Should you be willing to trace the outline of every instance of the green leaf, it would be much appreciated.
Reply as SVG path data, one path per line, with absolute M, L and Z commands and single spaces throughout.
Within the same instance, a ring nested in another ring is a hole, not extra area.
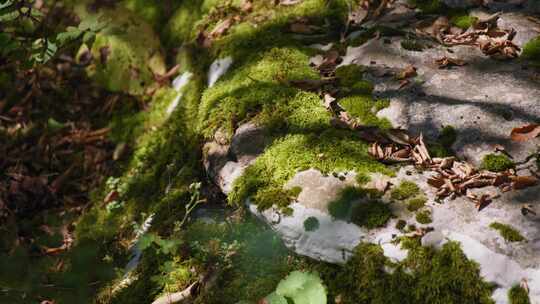
M 295 304 L 327 304 L 327 297 L 326 290 L 319 276 L 315 273 L 294 271 L 279 283 L 276 289 L 276 294 L 292 299 Z
M 274 292 L 275 293 L 272 293 L 266 297 L 265 296 L 266 303 L 271 304 L 288 304 L 286 298 Z
M 159 237 L 152 233 L 148 234 L 146 234 L 140 237 L 137 243 L 138 248 L 142 251 L 143 251 L 151 246 Z
M 82 35 L 83 31 L 75 27 L 69 26 L 71 27 L 68 27 L 66 32 L 59 33 L 56 38 L 56 41 L 61 44 L 64 44 L 77 39 L 78 38 Z

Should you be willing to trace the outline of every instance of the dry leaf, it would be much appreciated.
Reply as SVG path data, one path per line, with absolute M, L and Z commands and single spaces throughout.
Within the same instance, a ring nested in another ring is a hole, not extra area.
M 511 131 L 511 139 L 514 141 L 522 142 L 530 140 L 539 136 L 540 134 L 540 125 L 538 124 L 530 124 L 521 127 L 515 128 Z
M 534 186 L 539 183 L 538 182 L 538 178 L 537 178 L 533 176 L 510 176 L 510 178 L 512 182 L 513 189 L 523 189 L 529 187 Z
M 436 60 L 435 62 L 438 66 L 440 68 L 444 68 L 454 66 L 462 66 L 466 64 L 465 61 L 459 59 L 448 57 L 446 57 L 446 56 Z
M 416 69 L 414 66 L 410 65 L 405 68 L 398 74 L 396 78 L 399 80 L 403 80 L 408 78 L 413 77 L 417 75 Z
M 303 1 L 301 0 L 280 0 L 278 4 L 280 5 L 287 6 L 291 5 L 295 5 Z

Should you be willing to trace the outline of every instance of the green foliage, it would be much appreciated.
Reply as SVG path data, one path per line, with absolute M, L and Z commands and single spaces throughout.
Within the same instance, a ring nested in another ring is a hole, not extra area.
M 507 156 L 503 154 L 488 154 L 483 157 L 481 165 L 481 168 L 487 170 L 491 171 L 498 172 L 504 171 L 508 169 L 514 168 L 515 166 L 514 162 Z
M 368 200 L 366 201 L 362 201 L 357 204 L 353 207 L 351 217 L 351 221 L 357 225 L 371 229 L 384 226 L 393 215 L 388 205 L 380 201 L 376 200 Z
M 105 11 L 98 17 L 93 17 L 90 13 L 88 18 L 97 18 L 107 25 L 96 34 L 95 40 L 90 49 L 91 54 L 94 59 L 92 63 L 87 69 L 88 74 L 108 90 L 116 92 L 123 92 L 135 95 L 142 95 L 147 87 L 153 83 L 155 74 L 163 75 L 165 71 L 164 59 L 161 53 L 160 42 L 150 26 L 140 18 L 136 18 L 126 9 L 118 8 L 114 10 Z M 80 54 L 87 54 L 83 50 Z M 82 55 L 78 56 L 79 61 Z
M 412 212 L 414 212 L 424 207 L 427 201 L 425 197 L 415 197 L 417 198 L 413 198 L 407 201 L 407 209 Z
M 510 304 L 531 304 L 527 290 L 523 288 L 518 285 L 514 285 L 508 292 L 508 299 Z
M 421 224 L 428 224 L 432 222 L 431 213 L 431 212 L 427 210 L 422 210 L 424 211 L 419 211 L 416 215 L 416 221 Z
M 506 241 L 513 242 L 520 242 L 525 240 L 525 239 L 516 229 L 509 225 L 503 224 L 498 222 L 494 222 L 489 225 L 490 228 L 497 230 L 500 234 Z
M 305 231 L 309 231 L 308 232 L 317 230 L 319 227 L 319 220 L 315 217 L 311 216 L 306 219 L 303 224 L 304 226 Z
M 294 304 L 327 304 L 327 297 L 325 288 L 318 274 L 306 272 L 295 271 L 292 272 L 284 279 L 279 283 L 276 289 L 276 295 L 280 295 L 286 298 L 290 298 Z
M 402 181 L 400 184 L 391 191 L 391 198 L 395 200 L 403 200 L 414 197 L 415 196 L 419 194 L 420 194 L 420 190 L 418 186 L 413 182 L 409 181 Z
M 364 173 L 358 173 L 355 178 L 356 181 L 359 186 L 365 185 L 366 184 L 371 181 L 371 177 L 368 175 Z
M 523 46 L 523 50 L 521 56 L 523 58 L 529 60 L 535 65 L 536 65 L 540 66 L 540 36 L 535 38 L 534 38 L 529 41 Z

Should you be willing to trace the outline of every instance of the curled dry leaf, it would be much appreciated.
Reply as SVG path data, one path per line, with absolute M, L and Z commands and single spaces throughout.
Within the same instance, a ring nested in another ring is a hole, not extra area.
M 413 77 L 417 75 L 416 69 L 414 66 L 410 65 L 406 67 L 395 77 L 399 80 L 402 80 Z
M 302 0 L 279 0 L 277 1 L 276 1 L 278 5 L 288 6 L 293 5 L 294 5 L 298 4 L 302 2 Z
M 438 66 L 440 68 L 444 68 L 454 66 L 462 66 L 466 64 L 466 62 L 462 60 L 445 56 L 441 58 L 436 60 L 435 62 Z
M 511 131 L 511 139 L 514 141 L 522 142 L 530 140 L 539 136 L 540 134 L 540 125 L 538 124 L 530 124 L 521 127 L 515 128 Z
M 517 189 L 516 190 L 534 186 L 537 185 L 539 180 L 534 176 L 510 176 L 510 180 L 512 181 L 512 185 L 513 189 Z

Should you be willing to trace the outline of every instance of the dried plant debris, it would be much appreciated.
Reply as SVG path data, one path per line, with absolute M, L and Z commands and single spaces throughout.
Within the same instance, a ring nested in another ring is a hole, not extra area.
M 486 18 L 477 20 L 473 27 L 468 28 L 466 31 L 457 27 L 451 25 L 447 17 L 440 17 L 431 23 L 422 22 L 417 25 L 416 29 L 416 33 L 421 36 L 425 36 L 434 38 L 441 43 L 448 46 L 459 45 L 467 45 L 476 46 L 486 55 L 498 60 L 511 59 L 518 57 L 520 48 L 515 44 L 512 41 L 516 33 L 514 29 L 501 29 L 497 27 L 497 20 L 501 14 L 497 13 Z
M 538 124 L 531 124 L 520 127 L 514 128 L 511 132 L 511 138 L 513 141 L 522 142 L 530 140 L 540 136 L 540 125 Z
M 492 186 L 499 188 L 503 192 L 514 190 L 518 190 L 537 185 L 539 180 L 534 176 L 518 176 L 514 170 L 510 169 L 500 172 L 494 172 L 486 170 L 480 170 L 466 162 L 458 160 L 454 157 L 436 158 L 431 157 L 422 136 L 413 137 L 404 130 L 395 129 L 385 132 L 372 132 L 385 139 L 382 141 L 373 141 L 368 151 L 371 156 L 384 163 L 412 163 L 420 167 L 428 169 L 434 173 L 427 181 L 429 185 L 437 189 L 436 196 L 440 198 L 448 198 L 453 199 L 459 196 L 465 196 L 473 202 L 479 210 L 483 209 L 499 196 L 498 194 L 474 194 L 467 191 L 471 189 Z
M 441 58 L 436 60 L 435 61 L 435 62 L 439 68 L 448 68 L 454 66 L 462 66 L 466 65 L 466 62 L 462 60 L 445 56 Z

